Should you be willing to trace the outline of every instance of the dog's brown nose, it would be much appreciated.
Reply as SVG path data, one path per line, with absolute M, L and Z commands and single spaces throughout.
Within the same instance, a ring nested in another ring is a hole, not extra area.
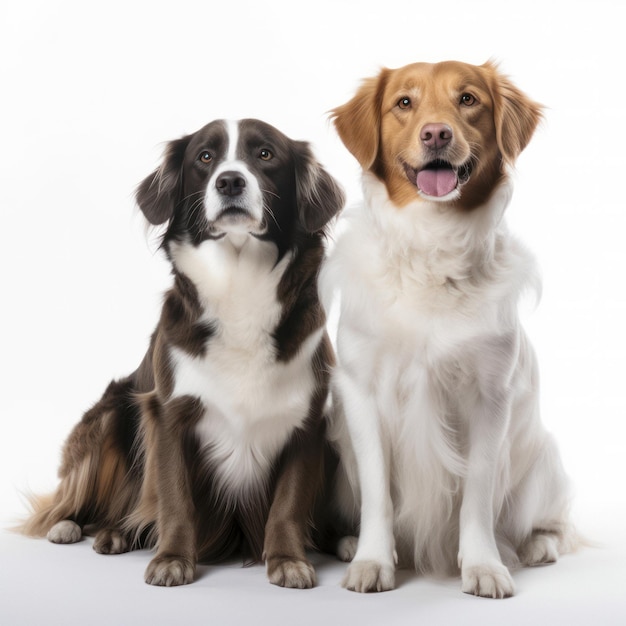
M 447 145 L 453 139 L 453 131 L 448 125 L 439 123 L 430 123 L 423 126 L 420 134 L 420 138 L 424 145 L 432 149 L 438 149 Z
M 220 174 L 217 179 L 215 184 L 218 192 L 223 195 L 232 196 L 240 195 L 246 186 L 245 180 L 238 171 L 227 171 Z

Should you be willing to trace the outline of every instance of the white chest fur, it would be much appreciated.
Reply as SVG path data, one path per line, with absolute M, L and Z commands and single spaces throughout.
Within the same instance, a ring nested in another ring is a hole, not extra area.
M 381 183 L 366 180 L 366 204 L 357 211 L 339 242 L 323 275 L 323 282 L 340 288 L 344 323 L 351 327 L 351 331 L 387 346 L 396 343 L 421 358 L 431 361 L 443 358 L 477 336 L 499 335 L 516 323 L 518 296 L 533 277 L 534 262 L 524 248 L 508 233 L 501 220 L 511 190 L 505 185 L 494 193 L 489 203 L 474 213 L 463 214 L 431 204 L 417 203 L 401 208 L 392 206 Z
M 273 245 L 250 237 L 234 242 L 227 238 L 217 241 L 208 241 L 197 247 L 182 245 L 173 251 L 174 262 L 196 285 L 206 316 L 216 327 L 205 355 L 195 358 L 177 349 L 172 350 L 175 378 L 174 396 L 191 395 L 201 399 L 206 410 L 195 432 L 215 467 L 222 486 L 229 494 L 244 494 L 248 488 L 254 488 L 268 476 L 273 462 L 295 428 L 301 425 L 307 416 L 315 381 L 311 366 L 312 356 L 321 338 L 321 330 L 308 338 L 297 356 L 286 363 L 277 361 L 272 333 L 282 315 L 282 307 L 276 296 L 277 286 L 291 258 L 286 257 L 276 264 L 276 249 Z

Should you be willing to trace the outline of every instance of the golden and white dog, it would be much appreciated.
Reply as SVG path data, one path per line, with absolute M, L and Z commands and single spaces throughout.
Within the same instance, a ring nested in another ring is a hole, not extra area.
M 552 562 L 575 541 L 568 520 L 568 485 L 555 444 L 541 424 L 538 407 L 538 376 L 534 352 L 518 320 L 517 301 L 524 290 L 538 285 L 532 256 L 507 230 L 502 217 L 512 192 L 507 170 L 532 137 L 542 111 L 490 63 L 480 66 L 445 61 L 437 64 L 416 63 L 396 70 L 383 69 L 378 76 L 366 80 L 351 100 L 333 111 L 334 124 L 343 142 L 362 166 L 365 203 L 352 215 L 323 272 L 322 283 L 327 296 L 337 288 L 341 295 L 337 343 L 339 363 L 333 380 L 340 405 L 333 433 L 340 449 L 343 468 L 339 500 L 345 516 L 361 526 L 358 542 L 348 537 L 339 543 L 339 555 L 352 562 L 343 583 L 348 589 L 365 592 L 394 588 L 395 562 L 436 574 L 461 572 L 463 592 L 500 599 L 515 593 L 509 567 Z

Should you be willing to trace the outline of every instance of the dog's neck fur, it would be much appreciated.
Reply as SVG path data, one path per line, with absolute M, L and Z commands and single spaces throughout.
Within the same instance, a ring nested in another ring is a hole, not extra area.
M 366 212 L 384 238 L 379 243 L 385 250 L 391 264 L 394 256 L 409 257 L 423 261 L 435 280 L 440 280 L 442 284 L 448 279 L 459 280 L 470 277 L 478 271 L 486 270 L 491 263 L 502 238 L 508 234 L 504 218 L 504 212 L 512 197 L 513 185 L 507 177 L 494 191 L 485 204 L 470 212 L 461 212 L 451 204 L 427 200 L 417 197 L 415 201 L 402 207 L 397 207 L 389 197 L 384 183 L 370 173 L 364 173 L 363 178 L 363 187 Z
M 289 260 L 290 254 L 279 263 L 280 268 L 276 268 L 277 251 L 276 246 L 268 242 L 261 241 L 251 236 L 227 235 L 219 240 L 209 240 L 197 246 L 187 243 L 170 243 L 169 249 L 174 267 L 189 278 L 197 288 L 201 305 L 211 313 L 218 303 L 224 303 L 236 291 L 247 290 L 248 294 L 260 285 L 266 285 L 266 279 L 275 269 L 283 271 Z M 277 283 L 272 281 L 267 287 L 275 290 Z M 214 311 L 217 318 L 224 317 L 219 311 Z M 277 271 L 278 280 L 282 272 Z

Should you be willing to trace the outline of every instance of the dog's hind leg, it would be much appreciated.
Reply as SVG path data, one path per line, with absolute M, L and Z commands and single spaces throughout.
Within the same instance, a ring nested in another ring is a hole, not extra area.
M 544 565 L 556 562 L 559 556 L 558 539 L 556 535 L 547 531 L 535 530 L 529 538 L 518 550 L 520 561 L 524 566 L 531 566 Z
M 358 538 L 354 536 L 346 536 L 339 540 L 336 550 L 337 557 L 344 562 L 350 562 L 353 560 L 357 550 L 358 544 Z
M 521 564 L 525 566 L 537 566 L 556 562 L 560 554 L 574 550 L 581 541 L 569 520 L 570 485 L 563 468 L 556 444 L 551 435 L 546 435 L 545 440 L 531 470 L 517 493 L 510 516 L 509 526 L 516 529 L 519 538 L 517 552 Z M 532 514 L 525 528 L 515 528 L 526 515 Z
M 93 545 L 93 549 L 100 554 L 121 554 L 129 551 L 131 545 L 127 536 L 119 530 L 106 528 L 97 532 Z
M 71 520 L 63 520 L 57 523 L 47 532 L 47 539 L 53 543 L 63 544 L 76 543 L 82 538 L 82 530 L 80 526 Z

